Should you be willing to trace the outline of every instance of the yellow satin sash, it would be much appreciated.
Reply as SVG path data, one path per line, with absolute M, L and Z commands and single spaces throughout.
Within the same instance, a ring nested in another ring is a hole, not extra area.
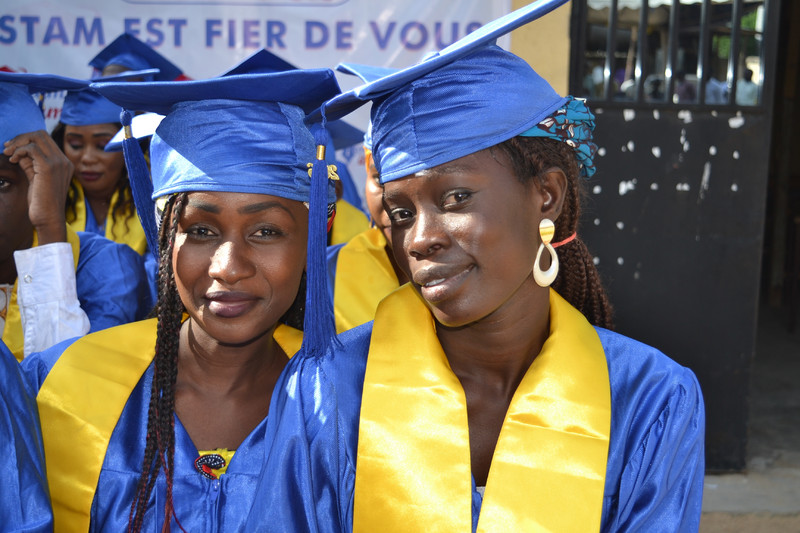
M 136 213 L 129 218 L 122 216 L 114 217 L 113 207 L 116 203 L 119 195 L 119 191 L 115 191 L 111 199 L 106 217 L 105 230 L 105 238 L 118 243 L 126 244 L 142 256 L 146 252 L 147 246 L 146 236 Z M 70 210 L 67 214 L 67 224 L 76 231 L 86 231 L 86 219 L 87 215 L 84 192 L 78 180 L 72 180 L 78 190 L 73 214 Z M 130 191 L 126 189 L 124 193 L 126 198 L 130 198 Z
M 18 361 L 22 361 L 24 354 L 24 334 L 21 321 L 21 316 L 17 301 L 17 292 L 19 279 L 17 279 L 13 286 L 8 304 L 5 326 L 2 335 L 2 340 L 15 356 Z M 79 262 L 80 242 L 78 235 L 68 225 L 66 231 L 67 241 L 71 246 L 73 254 L 74 265 L 77 270 L 78 260 Z M 34 230 L 32 247 L 38 246 L 38 236 Z
M 334 312 L 337 334 L 346 331 L 373 319 L 379 302 L 392 291 L 398 288 L 399 283 L 385 248 L 387 241 L 379 228 L 370 228 L 351 239 L 339 252 L 336 267 L 334 294 Z
M 331 230 L 331 245 L 345 243 L 363 231 L 369 229 L 369 221 L 366 215 L 354 206 L 344 200 L 338 200 L 336 203 L 336 213 Z
M 470 532 L 472 527 L 470 447 L 465 394 L 437 339 L 434 319 L 419 295 L 408 283 L 382 301 L 375 318 L 362 396 L 355 489 L 353 532 Z M 596 331 L 576 309 L 550 290 L 550 334 L 541 351 L 528 370 L 513 397 L 494 452 L 478 524 L 478 532 L 599 531 L 600 525 L 610 429 L 610 390 L 606 360 Z
M 78 339 L 64 351 L 47 376 L 37 396 L 44 445 L 47 474 L 54 516 L 55 532 L 85 532 L 89 530 L 91 507 L 110 438 L 132 391 L 153 360 L 155 354 L 156 318 L 102 330 Z M 289 357 L 293 356 L 300 347 L 302 332 L 279 323 L 273 336 Z

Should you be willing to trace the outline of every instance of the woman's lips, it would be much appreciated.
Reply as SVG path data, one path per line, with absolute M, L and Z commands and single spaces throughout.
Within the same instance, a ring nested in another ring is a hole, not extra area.
M 248 311 L 254 304 L 256 298 L 252 295 L 246 293 L 232 292 L 218 292 L 205 295 L 205 298 L 208 303 L 207 308 L 215 315 L 224 318 L 234 318 L 242 315 Z
M 465 268 L 446 272 L 440 269 L 432 270 L 422 274 L 418 273 L 414 276 L 415 282 L 419 285 L 421 293 L 425 300 L 432 303 L 444 300 L 452 296 L 462 284 L 474 267 L 470 265 Z
M 99 180 L 102 176 L 103 174 L 102 173 L 90 172 L 81 172 L 80 174 L 81 180 L 87 182 L 91 182 Z

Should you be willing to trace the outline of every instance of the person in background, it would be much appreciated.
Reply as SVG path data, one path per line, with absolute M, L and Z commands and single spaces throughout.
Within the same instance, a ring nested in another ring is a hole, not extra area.
M 743 70 L 742 78 L 737 81 L 736 90 L 736 104 L 742 106 L 755 106 L 758 102 L 758 85 L 752 81 L 754 72 L 748 68 Z
M 334 306 L 337 333 L 341 333 L 372 320 L 379 303 L 385 296 L 409 280 L 396 263 L 391 247 L 391 230 L 389 218 L 383 208 L 383 190 L 371 152 L 371 137 L 368 129 L 364 137 L 365 165 L 366 176 L 365 187 L 365 198 L 370 216 L 370 228 L 355 236 L 346 243 L 328 247 L 328 267 L 330 296 Z
M 326 286 L 324 255 L 327 221 L 333 214 L 335 194 L 328 167 L 303 121 L 306 112 L 340 91 L 330 69 L 222 77 L 199 81 L 94 84 L 96 90 L 127 109 L 140 109 L 165 115 L 150 141 L 153 192 L 139 210 L 161 212 L 160 229 L 145 223 L 146 229 L 158 233 L 159 283 L 157 317 L 68 341 L 28 358 L 23 367 L 37 394 L 56 531 L 242 531 L 258 474 L 269 451 L 263 440 L 272 388 L 287 361 L 301 346 L 310 357 L 321 355 L 334 332 Z M 134 187 L 150 184 L 150 173 L 133 137 L 125 151 Z
M 553 0 L 532 3 L 475 31 L 425 61 L 336 97 L 322 106 L 320 114 L 332 121 L 371 99 L 372 151 L 384 190 L 383 203 L 391 221 L 392 247 L 398 264 L 411 281 L 381 300 L 374 321 L 344 333 L 326 356 L 291 360 L 276 386 L 267 433 L 274 445 L 262 474 L 247 531 L 278 531 L 270 525 L 292 523 L 291 531 L 560 531 L 698 531 L 704 472 L 704 407 L 696 376 L 655 349 L 611 331 L 612 311 L 589 252 L 577 233 L 581 180 L 594 174 L 593 116 L 582 100 L 558 95 L 525 61 L 493 44 L 495 39 L 565 2 Z
M 116 244 L 96 235 L 76 232 L 66 224 L 64 206 L 73 166 L 44 130 L 45 126 L 41 112 L 30 93 L 85 87 L 85 81 L 46 75 L 0 73 L 0 138 L 3 142 L 3 152 L 0 156 L 0 241 L 0 326 L 3 341 L 18 360 L 63 340 L 141 318 L 149 309 L 149 291 L 141 257 L 128 247 Z

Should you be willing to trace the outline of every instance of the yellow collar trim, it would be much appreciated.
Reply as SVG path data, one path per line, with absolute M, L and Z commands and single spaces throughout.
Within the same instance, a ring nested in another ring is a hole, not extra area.
M 147 248 L 146 236 L 136 213 L 130 219 L 124 216 L 114 217 L 113 208 L 119 196 L 119 191 L 115 191 L 110 201 L 105 224 L 105 237 L 112 241 L 128 245 L 142 256 Z M 74 217 L 68 216 L 68 225 L 76 231 L 86 231 L 87 214 L 85 203 L 85 195 L 81 185 L 77 180 L 73 180 L 77 190 L 77 195 L 74 210 Z M 126 188 L 125 196 L 130 198 L 130 193 Z
M 416 290 L 406 284 L 381 302 L 375 318 L 362 398 L 355 490 L 353 532 L 379 531 L 471 531 L 471 477 L 469 437 L 465 394 L 437 339 L 434 319 Z M 611 418 L 610 391 L 606 359 L 596 331 L 576 309 L 550 290 L 550 336 L 522 380 L 510 404 L 492 460 L 477 531 L 598 531 L 600 526 Z

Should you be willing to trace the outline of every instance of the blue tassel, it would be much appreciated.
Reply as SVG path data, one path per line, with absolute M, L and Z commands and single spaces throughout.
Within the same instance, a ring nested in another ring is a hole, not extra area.
M 335 335 L 335 323 L 332 310 L 332 304 L 329 300 L 326 252 L 327 238 L 328 170 L 324 150 L 328 143 L 328 137 L 325 127 L 325 119 L 323 113 L 322 126 L 315 132 L 315 142 L 317 146 L 317 157 L 313 164 L 311 179 L 309 210 L 309 226 L 307 252 L 307 286 L 304 322 L 303 349 L 305 354 L 318 357 L 324 354 Z
M 158 262 L 158 233 L 156 221 L 155 203 L 152 199 L 153 187 L 150 172 L 138 141 L 130 131 L 132 117 L 129 111 L 123 110 L 120 115 L 120 121 L 127 130 L 122 145 L 135 207 L 145 233 L 149 250 Z

